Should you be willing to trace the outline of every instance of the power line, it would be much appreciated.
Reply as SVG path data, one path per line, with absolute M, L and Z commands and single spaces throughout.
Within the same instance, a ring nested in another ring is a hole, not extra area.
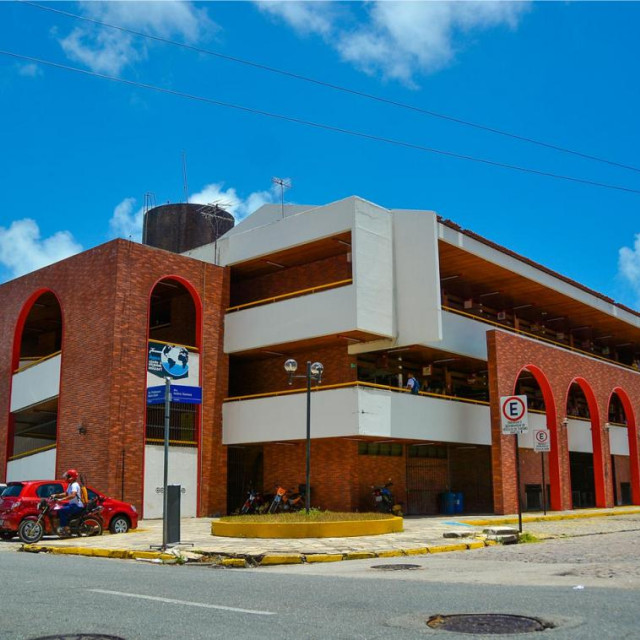
M 180 42 L 87 17 L 25 0 L 20 0 L 20 3 L 42 10 L 121 31 L 133 35 L 182 48 L 273 73 L 367 99 L 397 107 L 462 125 L 575 156 L 640 173 L 640 168 L 630 165 L 610 160 L 525 136 L 419 107 L 410 104 L 361 91 L 263 64 Z
M 531 174 L 630 193 L 640 194 L 640 190 L 591 180 L 558 174 L 458 153 L 430 147 L 395 139 L 302 119 L 235 104 L 136 81 L 129 80 L 74 67 L 55 62 L 7 51 L 0 50 L 0 55 L 45 65 L 81 74 L 170 95 L 262 116 L 351 136 L 424 152 L 436 154 Z

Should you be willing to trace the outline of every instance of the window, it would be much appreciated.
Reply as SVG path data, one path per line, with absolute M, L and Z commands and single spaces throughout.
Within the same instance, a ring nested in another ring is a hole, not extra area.
M 358 455 L 374 455 L 392 457 L 398 457 L 402 456 L 403 452 L 402 444 L 390 443 L 378 443 L 360 442 L 358 445 Z
M 23 489 L 23 484 L 13 484 L 7 486 L 2 493 L 2 497 L 18 497 Z
M 57 493 L 62 493 L 64 492 L 62 484 L 56 483 L 52 483 L 50 484 L 44 484 L 36 489 L 36 495 L 40 498 L 48 498 Z
M 445 459 L 447 458 L 447 448 L 442 446 L 420 445 L 417 446 L 413 445 L 409 447 L 408 456 L 414 458 L 422 458 Z

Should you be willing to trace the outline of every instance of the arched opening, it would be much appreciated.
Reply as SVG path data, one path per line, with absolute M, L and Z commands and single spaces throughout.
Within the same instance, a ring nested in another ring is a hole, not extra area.
M 622 388 L 615 388 L 610 397 L 608 413 L 608 423 L 607 427 L 610 447 L 614 505 L 621 505 L 636 504 L 640 503 L 640 474 L 637 444 L 637 430 L 634 411 L 627 393 Z
M 562 510 L 561 469 L 558 436 L 556 421 L 556 406 L 549 382 L 543 371 L 537 366 L 530 364 L 521 369 L 514 385 L 514 395 L 526 395 L 530 420 L 530 431 L 539 428 L 546 428 L 550 433 L 550 453 L 528 454 L 529 462 L 524 469 L 521 462 L 521 480 L 520 495 L 524 494 L 525 508 L 541 508 L 544 499 L 547 505 L 554 510 Z M 542 474 L 542 465 L 544 461 L 545 467 L 545 477 L 543 483 Z M 539 459 L 535 456 L 545 456 Z M 543 487 L 546 492 L 543 496 Z
M 596 399 L 592 389 L 584 379 L 576 378 L 571 384 L 567 393 L 566 410 L 572 502 L 573 508 L 606 507 L 601 429 Z
M 43 453 L 56 447 L 57 437 L 58 402 L 60 367 L 60 356 L 62 347 L 63 323 L 61 306 L 55 294 L 49 290 L 39 290 L 33 294 L 23 307 L 15 331 L 12 355 L 12 366 L 14 377 L 8 446 L 8 458 L 10 462 L 24 459 L 36 453 Z M 29 462 L 23 461 L 20 468 L 28 466 Z
M 201 302 L 193 287 L 186 281 L 177 277 L 168 277 L 157 282 L 150 293 L 148 324 L 147 387 L 164 387 L 167 378 L 171 378 L 171 385 L 175 393 L 181 390 L 189 396 L 196 395 L 200 385 Z M 181 512 L 183 516 L 195 516 L 197 512 L 197 479 L 199 472 L 197 450 L 200 439 L 200 405 L 187 398 L 184 402 L 171 400 L 169 409 L 170 484 L 179 484 L 182 488 Z M 165 404 L 147 403 L 145 434 L 146 449 L 145 453 L 144 510 L 145 517 L 158 517 L 162 515 L 162 497 L 163 453 L 165 425 Z

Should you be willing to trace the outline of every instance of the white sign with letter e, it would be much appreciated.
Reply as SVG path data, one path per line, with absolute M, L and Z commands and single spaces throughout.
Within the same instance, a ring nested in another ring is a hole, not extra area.
M 547 430 L 534 430 L 534 452 L 550 452 L 551 448 L 550 443 L 550 432 Z
M 519 395 L 517 396 L 504 396 L 500 398 L 500 409 L 502 432 L 505 435 L 521 434 L 528 432 L 527 395 Z

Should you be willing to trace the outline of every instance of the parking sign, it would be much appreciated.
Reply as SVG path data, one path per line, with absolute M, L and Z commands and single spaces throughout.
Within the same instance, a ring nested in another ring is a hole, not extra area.
M 502 432 L 505 435 L 509 435 L 526 433 L 528 430 L 527 395 L 519 395 L 517 396 L 504 396 L 500 398 L 500 408 Z
M 548 452 L 551 450 L 550 443 L 550 434 L 548 430 L 534 430 L 534 452 Z

